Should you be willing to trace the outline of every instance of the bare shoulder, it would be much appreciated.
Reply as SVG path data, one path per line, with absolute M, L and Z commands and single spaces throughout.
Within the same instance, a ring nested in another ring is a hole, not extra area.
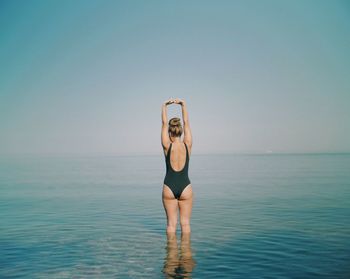
M 166 157 L 169 150 L 170 146 L 170 142 L 169 144 L 165 145 L 162 144 L 164 154 Z
M 185 145 L 186 144 L 188 151 L 189 155 L 191 155 L 192 146 L 192 142 L 184 141 Z

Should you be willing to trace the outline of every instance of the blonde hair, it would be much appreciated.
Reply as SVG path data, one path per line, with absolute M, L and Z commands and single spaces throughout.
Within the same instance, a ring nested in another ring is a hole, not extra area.
M 169 119 L 169 126 L 168 131 L 171 136 L 176 137 L 180 137 L 182 135 L 183 131 L 183 130 L 180 118 L 176 117 Z

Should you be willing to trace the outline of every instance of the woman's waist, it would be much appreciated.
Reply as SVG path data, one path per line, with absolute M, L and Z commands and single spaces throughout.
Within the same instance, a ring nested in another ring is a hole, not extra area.
M 166 172 L 165 177 L 169 177 L 180 178 L 185 177 L 183 178 L 188 178 L 188 171 L 179 172 L 175 172 L 170 170 Z

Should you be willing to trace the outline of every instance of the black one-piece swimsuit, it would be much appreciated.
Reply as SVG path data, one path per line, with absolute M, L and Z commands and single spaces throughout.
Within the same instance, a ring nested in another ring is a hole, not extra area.
M 164 179 L 164 184 L 168 186 L 170 188 L 174 195 L 176 199 L 179 199 L 183 191 L 191 182 L 188 176 L 189 163 L 189 159 L 188 150 L 186 143 L 184 143 L 186 148 L 186 160 L 185 165 L 182 170 L 178 171 L 175 171 L 172 167 L 170 161 L 170 157 L 172 144 L 171 142 L 169 149 L 165 158 L 166 164 L 166 175 Z

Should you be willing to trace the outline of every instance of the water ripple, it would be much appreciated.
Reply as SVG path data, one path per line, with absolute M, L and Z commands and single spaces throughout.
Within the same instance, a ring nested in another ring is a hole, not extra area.
M 348 221 L 350 214 L 350 175 L 345 165 L 350 165 L 350 156 L 286 156 L 231 156 L 200 158 L 192 157 L 191 178 L 195 195 L 191 224 L 192 233 L 189 239 L 182 239 L 178 229 L 175 241 L 165 234 L 166 218 L 160 197 L 163 166 L 158 157 L 114 157 L 24 158 L 0 159 L 0 215 L 1 223 L 0 238 L 1 278 L 350 278 L 350 225 Z

